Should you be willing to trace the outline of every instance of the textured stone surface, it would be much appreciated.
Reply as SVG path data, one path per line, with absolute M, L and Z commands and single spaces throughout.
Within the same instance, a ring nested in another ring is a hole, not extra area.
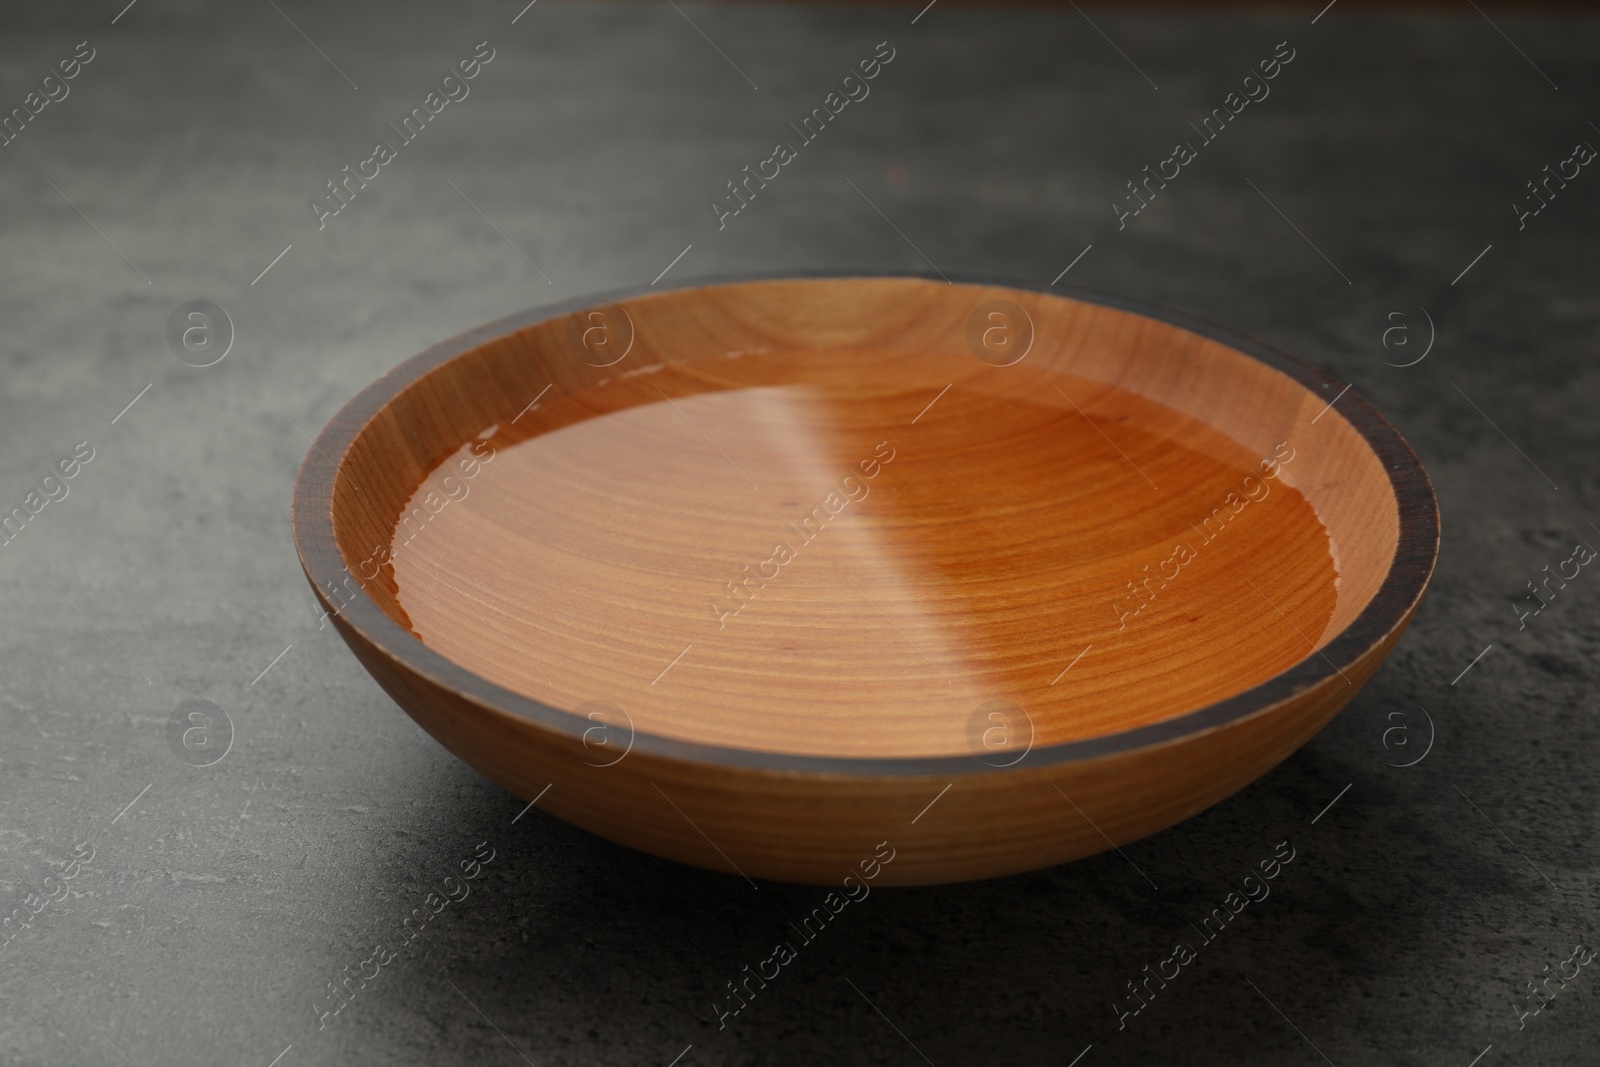
M 1097 1063 L 1440 1064 L 1594 1063 L 1600 974 L 1588 967 L 1520 1030 L 1514 1006 L 1594 928 L 1597 578 L 1586 570 L 1520 633 L 1510 597 L 1597 532 L 1595 228 L 1600 177 L 1587 168 L 1519 233 L 1510 202 L 1594 129 L 1600 25 L 1496 18 L 1516 48 L 1482 17 L 1395 19 L 1093 16 L 1126 58 L 1079 14 L 895 8 L 583 4 L 502 4 L 210 5 L 111 5 L 11 8 L 0 17 L 0 105 L 11 108 L 84 38 L 96 56 L 0 157 L 5 224 L 0 272 L 0 500 L 9 508 L 81 440 L 95 457 L 0 553 L 0 904 L 8 915 L 82 841 L 95 856 L 0 954 L 0 1059 L 18 1063 L 515 1063 L 620 1063 L 681 1064 L 982 1063 Z M 1437 481 L 1445 538 L 1433 591 L 1393 659 L 1333 725 L 1269 776 L 1186 824 L 1090 861 L 982 885 L 878 892 L 848 911 L 720 1032 L 710 1004 L 820 893 L 690 870 L 627 851 L 530 811 L 454 761 L 393 706 L 316 616 L 290 542 L 287 499 L 306 440 L 360 386 L 430 342 L 527 305 L 650 280 L 691 243 L 669 276 L 862 265 L 963 270 L 1048 283 L 1091 242 L 1068 281 L 1164 303 L 1256 334 L 1349 380 L 1405 433 Z M 709 202 L 886 38 L 898 52 L 871 90 L 720 233 Z M 497 51 L 472 86 L 320 233 L 306 202 L 485 39 Z M 1120 233 L 1109 204 L 1285 38 L 1297 52 L 1271 88 Z M 1284 838 L 1298 851 L 1279 879 L 1119 1032 L 1111 1003 Z M 496 852 L 481 878 L 322 1030 L 312 1006 L 483 840 Z M 225 306 L 238 334 L 228 358 L 204 370 L 177 361 L 163 339 L 168 314 L 192 298 Z M 220 763 L 189 767 L 168 748 L 167 720 L 189 698 L 224 707 L 237 734 Z

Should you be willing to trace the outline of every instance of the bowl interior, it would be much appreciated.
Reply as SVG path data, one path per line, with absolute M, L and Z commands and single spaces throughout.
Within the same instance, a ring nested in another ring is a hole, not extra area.
M 387 615 L 439 654 L 506 689 L 604 723 L 623 712 L 638 732 L 735 748 L 826 756 L 942 756 L 1088 739 L 1168 719 L 1246 691 L 1316 652 L 1358 616 L 1389 574 L 1399 530 L 1395 495 L 1378 456 L 1324 395 L 1236 349 L 1165 322 L 1092 302 L 1019 290 L 898 278 L 834 278 L 754 282 L 667 291 L 532 323 L 401 375 L 408 380 L 355 435 L 333 488 L 333 532 L 346 565 Z

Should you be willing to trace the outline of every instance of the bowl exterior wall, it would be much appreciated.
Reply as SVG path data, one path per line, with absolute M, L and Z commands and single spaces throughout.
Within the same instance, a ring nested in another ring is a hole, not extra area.
M 485 776 L 524 800 L 541 796 L 540 809 L 615 842 L 670 860 L 747 877 L 826 886 L 873 868 L 876 885 L 933 885 L 1008 875 L 1082 858 L 1160 831 L 1217 803 L 1266 773 L 1314 736 L 1375 672 L 1411 619 L 1415 604 L 1400 623 L 1351 667 L 1251 716 L 1173 741 L 1097 758 L 978 771 L 962 774 L 833 774 L 703 765 L 630 749 L 618 759 L 619 743 L 591 747 L 516 715 L 482 704 L 422 675 L 366 640 L 335 613 L 330 616 L 349 647 L 390 696 L 441 744 Z

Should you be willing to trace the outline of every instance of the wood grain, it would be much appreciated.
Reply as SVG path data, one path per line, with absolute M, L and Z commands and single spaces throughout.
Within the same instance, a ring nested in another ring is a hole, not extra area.
M 1374 671 L 1415 610 L 1437 551 L 1437 511 L 1421 465 L 1386 422 L 1319 372 L 1214 328 L 1095 298 L 901 276 L 761 280 L 630 295 L 499 323 L 418 356 L 359 395 L 322 433 L 297 482 L 295 528 L 304 567 L 347 642 L 394 699 L 454 753 L 515 793 L 576 824 L 658 855 L 751 876 L 826 883 L 888 839 L 900 851 L 882 877 L 903 884 L 1007 874 L 1092 853 L 1172 825 L 1253 780 L 1317 731 Z

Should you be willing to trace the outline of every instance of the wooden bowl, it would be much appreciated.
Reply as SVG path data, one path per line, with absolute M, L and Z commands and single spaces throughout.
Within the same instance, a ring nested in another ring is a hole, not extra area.
M 435 738 L 490 779 L 559 818 L 648 853 L 753 878 L 835 884 L 851 873 L 886 884 L 928 884 L 1003 875 L 1083 857 L 1171 826 L 1242 788 L 1314 736 L 1374 672 L 1414 614 L 1436 558 L 1439 519 L 1431 486 L 1415 455 L 1385 419 L 1327 375 L 1255 342 L 1161 310 L 1083 293 L 905 276 L 835 275 L 648 288 L 514 316 L 427 350 L 366 388 L 321 432 L 296 481 L 293 528 L 304 569 L 334 626 L 381 686 Z

